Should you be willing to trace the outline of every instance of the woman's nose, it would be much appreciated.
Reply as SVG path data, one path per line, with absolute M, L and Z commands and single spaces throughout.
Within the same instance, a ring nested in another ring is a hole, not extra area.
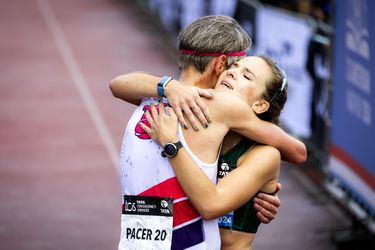
M 235 75 L 235 70 L 233 69 L 228 69 L 227 74 L 229 76 L 233 78 L 234 80 L 236 76 L 235 77 L 236 73 Z

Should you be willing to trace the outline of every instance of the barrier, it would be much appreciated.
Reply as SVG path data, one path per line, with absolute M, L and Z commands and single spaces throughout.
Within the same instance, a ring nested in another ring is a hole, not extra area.
M 334 62 L 334 85 L 331 143 L 330 155 L 327 173 L 326 187 L 334 197 L 344 205 L 364 224 L 375 234 L 375 125 L 374 117 L 375 103 L 373 92 L 375 85 L 375 42 L 374 38 L 375 32 L 375 17 L 372 13 L 375 8 L 375 2 L 368 0 L 344 0 L 336 2 L 335 17 Z

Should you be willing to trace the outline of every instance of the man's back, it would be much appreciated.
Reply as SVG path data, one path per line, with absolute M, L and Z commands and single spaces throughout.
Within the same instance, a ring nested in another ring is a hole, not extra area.
M 129 121 L 125 134 L 120 156 L 120 173 L 123 201 L 123 213 L 122 234 L 119 249 L 128 249 L 125 247 L 140 242 L 145 250 L 149 245 L 153 248 L 158 248 L 152 242 L 153 237 L 147 237 L 147 232 L 153 236 L 159 231 L 166 230 L 165 226 L 170 222 L 168 216 L 147 214 L 147 208 L 154 206 L 150 204 L 144 204 L 145 200 L 136 200 L 140 197 L 156 197 L 173 198 L 173 231 L 173 235 L 172 239 L 168 239 L 168 233 L 164 241 L 172 240 L 172 249 L 182 249 L 193 247 L 192 249 L 220 249 L 220 237 L 216 220 L 209 221 L 203 220 L 188 199 L 178 183 L 171 166 L 167 158 L 161 157 L 162 147 L 151 140 L 151 139 L 141 128 L 138 123 L 145 120 L 144 111 L 150 109 L 151 99 L 146 100 L 137 108 Z M 216 174 L 217 172 L 216 161 L 210 164 L 206 164 L 193 155 L 197 159 L 196 162 L 212 181 L 216 181 Z M 127 210 L 132 208 L 128 199 L 131 199 L 139 208 L 143 208 L 141 218 L 143 225 L 141 226 L 133 220 L 138 216 Z M 185 148 L 189 149 L 180 130 L 180 138 Z M 142 239 L 142 231 L 138 228 L 152 228 L 150 232 L 146 230 Z M 139 232 L 139 239 L 137 239 L 137 232 Z M 154 104 L 158 104 L 154 99 Z M 156 216 L 158 218 L 155 223 Z

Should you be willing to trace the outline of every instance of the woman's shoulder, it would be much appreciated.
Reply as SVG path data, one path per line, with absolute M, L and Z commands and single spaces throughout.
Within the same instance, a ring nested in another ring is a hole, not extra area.
M 276 156 L 281 156 L 281 154 L 279 150 L 276 147 L 269 145 L 260 144 L 256 143 L 252 149 L 254 149 L 258 151 L 258 152 L 270 154 Z
M 252 145 L 246 153 L 246 155 L 259 154 L 266 154 L 268 155 L 277 157 L 278 155 L 281 159 L 281 154 L 279 150 L 275 147 L 270 145 L 261 144 L 253 141 L 247 140 L 253 143 Z
M 246 161 L 264 163 L 261 165 L 268 165 L 271 167 L 277 167 L 280 165 L 281 159 L 281 155 L 279 150 L 275 147 L 268 145 L 258 144 L 256 143 L 244 154 L 242 158 L 242 162 L 248 162 Z

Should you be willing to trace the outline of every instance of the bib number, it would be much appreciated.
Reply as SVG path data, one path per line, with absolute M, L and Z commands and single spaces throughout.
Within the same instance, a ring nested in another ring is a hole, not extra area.
M 219 227 L 232 227 L 233 223 L 233 212 L 231 212 L 223 216 L 218 219 Z
M 159 249 L 171 249 L 173 219 L 173 199 L 171 198 L 154 197 L 146 196 L 131 196 L 125 195 L 124 198 L 123 210 L 121 218 L 121 236 L 118 250 Z

